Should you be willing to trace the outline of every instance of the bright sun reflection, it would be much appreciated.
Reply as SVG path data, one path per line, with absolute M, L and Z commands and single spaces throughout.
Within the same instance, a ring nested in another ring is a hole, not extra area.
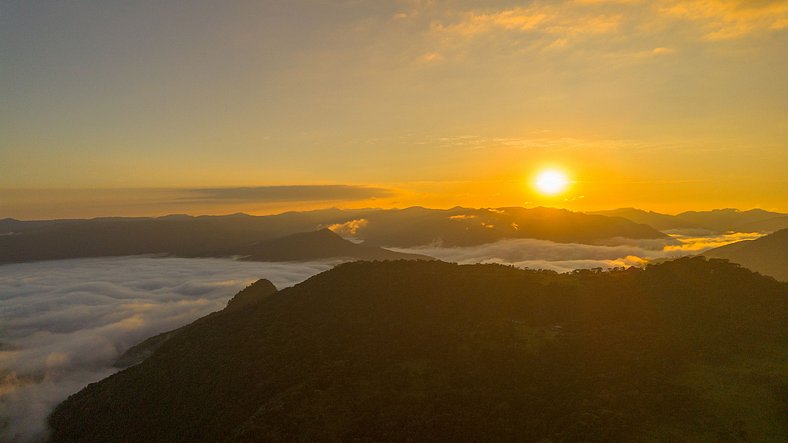
M 539 173 L 534 182 L 536 188 L 541 194 L 548 195 L 555 195 L 564 191 L 569 183 L 567 176 L 563 172 L 553 169 L 545 170 Z

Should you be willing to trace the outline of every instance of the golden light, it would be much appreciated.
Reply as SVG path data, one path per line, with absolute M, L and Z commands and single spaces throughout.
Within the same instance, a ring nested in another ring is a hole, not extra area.
M 550 170 L 545 170 L 539 173 L 536 178 L 534 184 L 537 190 L 542 194 L 550 196 L 558 194 L 562 192 L 567 188 L 569 181 L 566 175 L 561 171 L 554 169 L 548 169 Z

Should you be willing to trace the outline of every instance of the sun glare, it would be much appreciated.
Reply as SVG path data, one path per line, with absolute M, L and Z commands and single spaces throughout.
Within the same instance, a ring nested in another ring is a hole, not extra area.
M 541 194 L 548 195 L 555 195 L 564 191 L 569 183 L 567 176 L 562 171 L 551 169 L 549 170 L 545 170 L 539 173 L 536 178 L 534 183 L 536 188 Z

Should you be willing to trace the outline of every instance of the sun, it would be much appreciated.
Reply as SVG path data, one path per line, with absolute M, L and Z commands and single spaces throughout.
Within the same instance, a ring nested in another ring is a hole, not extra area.
M 559 170 L 553 169 L 548 169 L 540 172 L 536 177 L 534 184 L 539 193 L 549 196 L 556 195 L 562 192 L 567 188 L 569 181 L 565 173 Z

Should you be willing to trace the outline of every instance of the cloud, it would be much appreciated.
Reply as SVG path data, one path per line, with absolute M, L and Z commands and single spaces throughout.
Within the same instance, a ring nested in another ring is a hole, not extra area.
M 116 358 L 129 347 L 153 335 L 176 328 L 224 307 L 228 299 L 243 287 L 259 278 L 268 278 L 279 288 L 287 287 L 330 268 L 334 263 L 320 262 L 294 263 L 258 263 L 216 259 L 198 259 L 124 257 L 120 258 L 85 259 L 44 262 L 0 266 L 0 409 L 0 441 L 39 441 L 45 438 L 45 419 L 54 406 L 89 383 L 97 381 L 117 371 L 111 367 Z
M 641 240 L 620 238 L 607 240 L 605 244 L 593 245 L 569 243 L 558 243 L 545 240 L 529 239 L 506 239 L 493 243 L 475 246 L 446 248 L 432 245 L 414 248 L 389 248 L 397 251 L 429 255 L 438 259 L 462 264 L 479 263 L 501 263 L 525 268 L 546 269 L 562 272 L 566 272 L 577 269 L 641 266 L 652 260 L 671 258 L 700 253 L 712 248 L 737 241 L 754 239 L 762 235 L 750 233 L 731 233 L 719 236 L 692 236 L 674 235 L 672 240 L 650 239 Z
M 660 13 L 667 17 L 688 20 L 698 23 L 705 31 L 704 38 L 708 40 L 726 40 L 741 37 L 760 31 L 769 31 L 780 30 L 788 27 L 788 5 L 785 1 L 773 0 L 760 1 L 744 0 L 683 0 L 679 1 L 663 1 L 659 8 Z
M 731 40 L 761 32 L 779 31 L 788 27 L 788 4 L 780 0 L 656 0 L 652 1 L 630 0 L 575 0 L 564 2 L 531 2 L 527 5 L 514 7 L 509 2 L 488 2 L 482 7 L 476 6 L 464 9 L 456 4 L 433 7 L 427 35 L 430 51 L 440 50 L 441 58 L 470 59 L 477 57 L 481 52 L 490 53 L 490 46 L 518 57 L 525 52 L 546 54 L 578 48 L 571 56 L 622 58 L 631 62 L 646 62 L 651 56 L 672 54 L 682 47 L 669 48 L 661 47 L 667 40 L 676 45 L 676 36 L 686 34 L 684 43 Z M 469 54 L 476 50 L 475 56 Z M 644 44 L 653 46 L 649 49 Z
M 628 256 L 619 259 L 603 260 L 593 260 L 589 259 L 552 261 L 548 260 L 526 260 L 515 262 L 510 262 L 494 259 L 485 260 L 484 263 L 496 263 L 516 266 L 522 268 L 549 270 L 561 273 L 570 272 L 579 269 L 592 269 L 601 268 L 605 269 L 636 266 L 641 267 L 649 262 L 638 256 Z
M 223 307 L 231 296 L 247 284 L 259 278 L 268 278 L 280 289 L 330 268 L 334 263 L 260 263 L 213 259 L 122 257 L 43 262 L 0 266 L 0 441 L 36 441 L 45 437 L 45 418 L 55 405 L 87 384 L 101 379 L 116 371 L 110 366 L 123 351 L 146 338 L 178 327 Z M 567 272 L 577 269 L 641 266 L 649 261 L 700 253 L 707 249 L 736 241 L 757 238 L 760 234 L 744 233 L 704 236 L 673 232 L 673 240 L 612 239 L 600 245 L 561 243 L 531 239 L 508 239 L 480 246 L 449 248 L 430 246 L 395 250 L 425 254 L 447 261 L 462 263 L 500 263 L 523 267 Z M 354 232 L 364 227 L 366 220 L 359 219 L 332 226 L 333 230 Z
M 472 151 L 490 149 L 536 149 L 549 150 L 553 152 L 581 149 L 596 149 L 603 148 L 612 149 L 643 150 L 656 149 L 668 145 L 672 147 L 675 143 L 648 144 L 632 139 L 584 139 L 572 137 L 550 137 L 538 132 L 529 136 L 519 137 L 485 137 L 474 135 L 446 136 L 426 140 L 424 144 L 435 143 L 444 148 L 461 149 Z M 639 57 L 656 55 L 651 51 L 647 51 L 641 54 L 633 55 Z M 685 148 L 685 143 L 680 145 Z
M 588 4 L 592 5 L 603 4 L 633 4 L 640 3 L 644 0 L 575 0 L 575 3 L 580 4 Z
M 111 216 L 157 216 L 174 213 L 205 214 L 225 214 L 235 212 L 271 213 L 297 209 L 316 209 L 318 204 L 338 204 L 397 196 L 398 190 L 372 186 L 350 185 L 283 185 L 279 186 L 177 188 L 88 188 L 66 189 L 47 188 L 29 189 L 0 189 L 0 211 L 3 215 L 23 219 L 78 218 Z
M 651 54 L 656 55 L 667 55 L 675 53 L 675 50 L 670 48 L 662 47 L 658 47 L 651 50 Z
M 244 202 L 285 202 L 310 201 L 361 200 L 394 196 L 393 190 L 377 187 L 342 185 L 291 185 L 287 186 L 230 187 L 226 188 L 206 188 L 190 189 L 185 191 L 189 196 L 184 200 L 197 201 L 221 201 Z
M 665 247 L 665 251 L 685 251 L 694 252 L 698 251 L 702 252 L 714 248 L 726 245 L 735 242 L 749 240 L 754 240 L 763 236 L 765 234 L 755 232 L 753 233 L 734 232 L 718 235 L 700 235 L 702 236 L 693 235 L 673 234 L 672 237 L 680 241 L 680 245 L 669 245 Z
M 369 220 L 363 219 L 355 219 L 344 223 L 338 224 L 332 224 L 327 228 L 343 237 L 354 236 L 357 234 L 359 230 L 367 226 Z
M 444 58 L 440 53 L 436 52 L 430 52 L 423 54 L 421 57 L 421 61 L 425 62 L 426 63 L 433 63 L 442 61 Z
M 556 38 L 565 40 L 574 36 L 611 33 L 619 29 L 622 18 L 621 14 L 608 14 L 587 11 L 583 12 L 577 11 L 568 12 L 567 8 L 548 4 L 534 4 L 529 6 L 491 11 L 470 11 L 459 14 L 454 19 L 436 20 L 431 25 L 431 32 L 445 41 L 455 39 L 469 39 L 496 32 L 532 33 L 552 36 L 552 39 L 543 41 L 544 45 L 555 44 Z

